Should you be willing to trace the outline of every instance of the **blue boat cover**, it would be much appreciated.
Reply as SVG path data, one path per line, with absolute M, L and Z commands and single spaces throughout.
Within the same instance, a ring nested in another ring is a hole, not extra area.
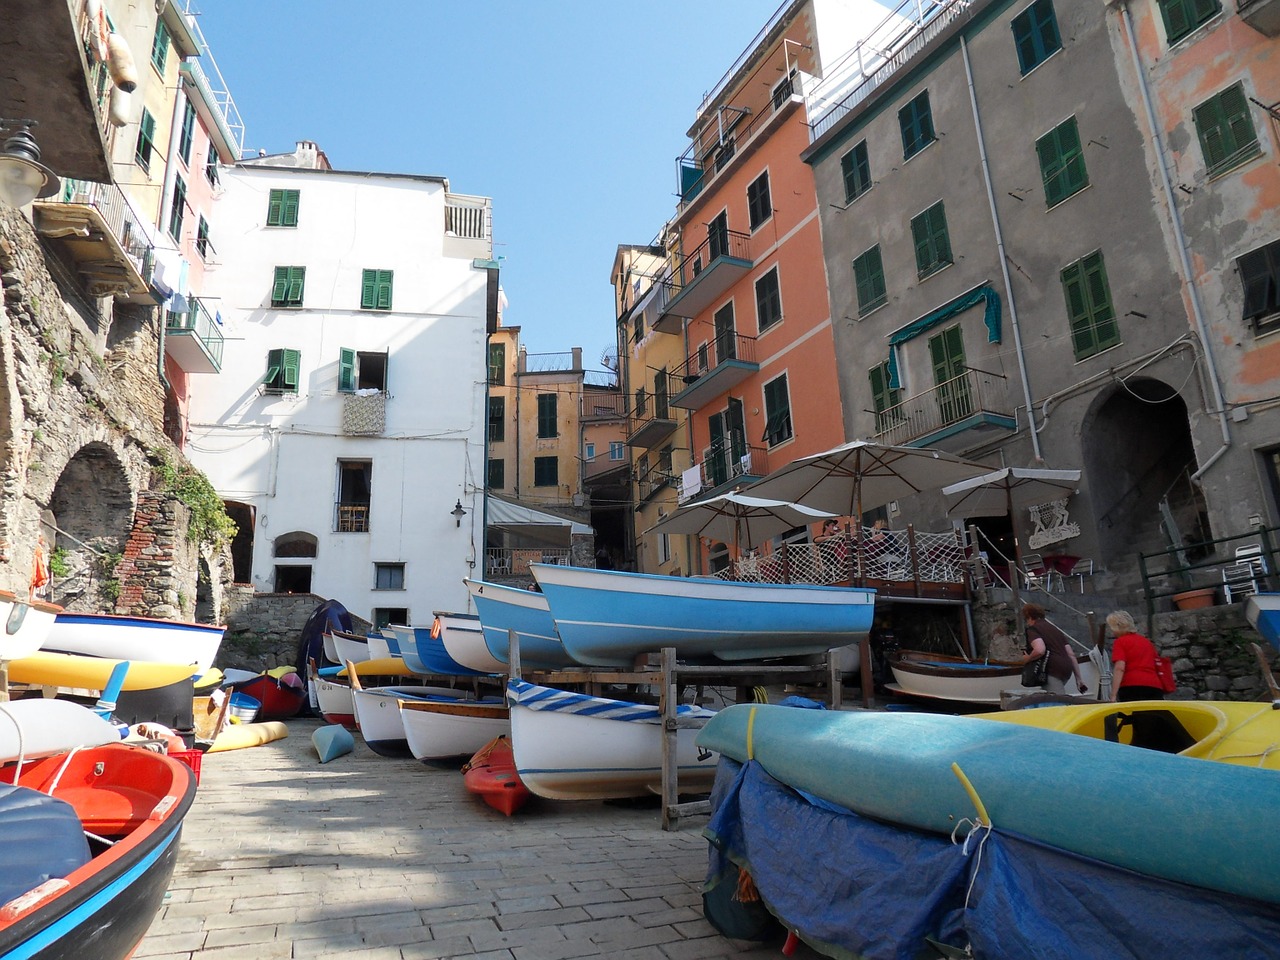
M 91 855 L 81 822 L 71 804 L 26 787 L 0 785 L 0 832 L 3 854 L 0 858 L 0 906 L 51 879 L 63 878 L 90 861 Z
M 1174 956 L 1272 957 L 1280 940 L 1280 907 L 1138 874 L 1003 831 L 978 831 L 965 846 L 946 837 L 872 820 L 815 797 L 808 797 L 770 777 L 755 761 L 742 765 L 722 756 L 712 797 L 713 815 L 705 833 L 712 844 L 705 898 L 709 905 L 718 885 L 736 881 L 736 866 L 749 873 L 762 902 L 778 920 L 816 948 L 833 957 L 906 960 L 927 954 L 925 937 L 959 948 L 969 945 L 977 958 L 1018 960 L 1109 960 Z M 720 895 L 707 918 L 720 929 L 729 898 Z

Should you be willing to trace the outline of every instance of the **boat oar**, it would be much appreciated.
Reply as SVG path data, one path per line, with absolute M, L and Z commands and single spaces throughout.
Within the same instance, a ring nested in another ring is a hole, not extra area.
M 109 719 L 116 708 L 116 701 L 122 689 L 128 671 L 130 667 L 130 661 L 122 660 L 114 666 L 106 684 L 93 708 L 94 712 L 104 719 Z

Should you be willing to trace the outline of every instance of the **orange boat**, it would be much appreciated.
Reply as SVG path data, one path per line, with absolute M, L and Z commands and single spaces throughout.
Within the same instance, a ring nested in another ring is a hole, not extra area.
M 464 784 L 468 791 L 478 795 L 490 806 L 509 817 L 524 806 L 530 795 L 516 771 L 510 740 L 505 736 L 498 736 L 479 750 L 463 768 Z

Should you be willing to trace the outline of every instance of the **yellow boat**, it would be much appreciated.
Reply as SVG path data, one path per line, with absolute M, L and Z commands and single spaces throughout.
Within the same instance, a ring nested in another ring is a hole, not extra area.
M 356 672 L 359 677 L 380 676 L 411 676 L 415 675 L 403 659 L 396 657 L 387 657 L 363 661 L 355 665 Z M 335 674 L 339 677 L 346 677 L 349 671 L 345 666 Z
M 9 681 L 15 683 L 94 690 L 104 689 L 113 670 L 121 660 L 82 655 L 39 651 L 9 663 Z M 123 685 L 123 691 L 148 690 L 166 686 L 192 677 L 198 670 L 197 665 L 131 661 Z
M 982 718 L 1064 732 L 1101 740 L 1114 740 L 1185 756 L 1280 771 L 1280 711 L 1270 702 L 1160 700 L 1037 707 L 973 715 Z

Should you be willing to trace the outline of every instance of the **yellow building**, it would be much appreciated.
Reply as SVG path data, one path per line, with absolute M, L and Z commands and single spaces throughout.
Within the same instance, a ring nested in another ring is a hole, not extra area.
M 617 319 L 620 383 L 630 405 L 626 442 L 634 482 L 632 523 L 635 567 L 639 572 L 678 575 L 691 573 L 695 547 L 689 537 L 645 533 L 676 508 L 680 477 L 694 464 L 688 437 L 688 411 L 671 406 L 668 401 L 669 374 L 684 362 L 684 341 L 680 327 L 661 330 L 656 326 L 668 287 L 656 281 L 667 273 L 667 256 L 662 246 L 619 245 L 610 280 L 614 288 Z

